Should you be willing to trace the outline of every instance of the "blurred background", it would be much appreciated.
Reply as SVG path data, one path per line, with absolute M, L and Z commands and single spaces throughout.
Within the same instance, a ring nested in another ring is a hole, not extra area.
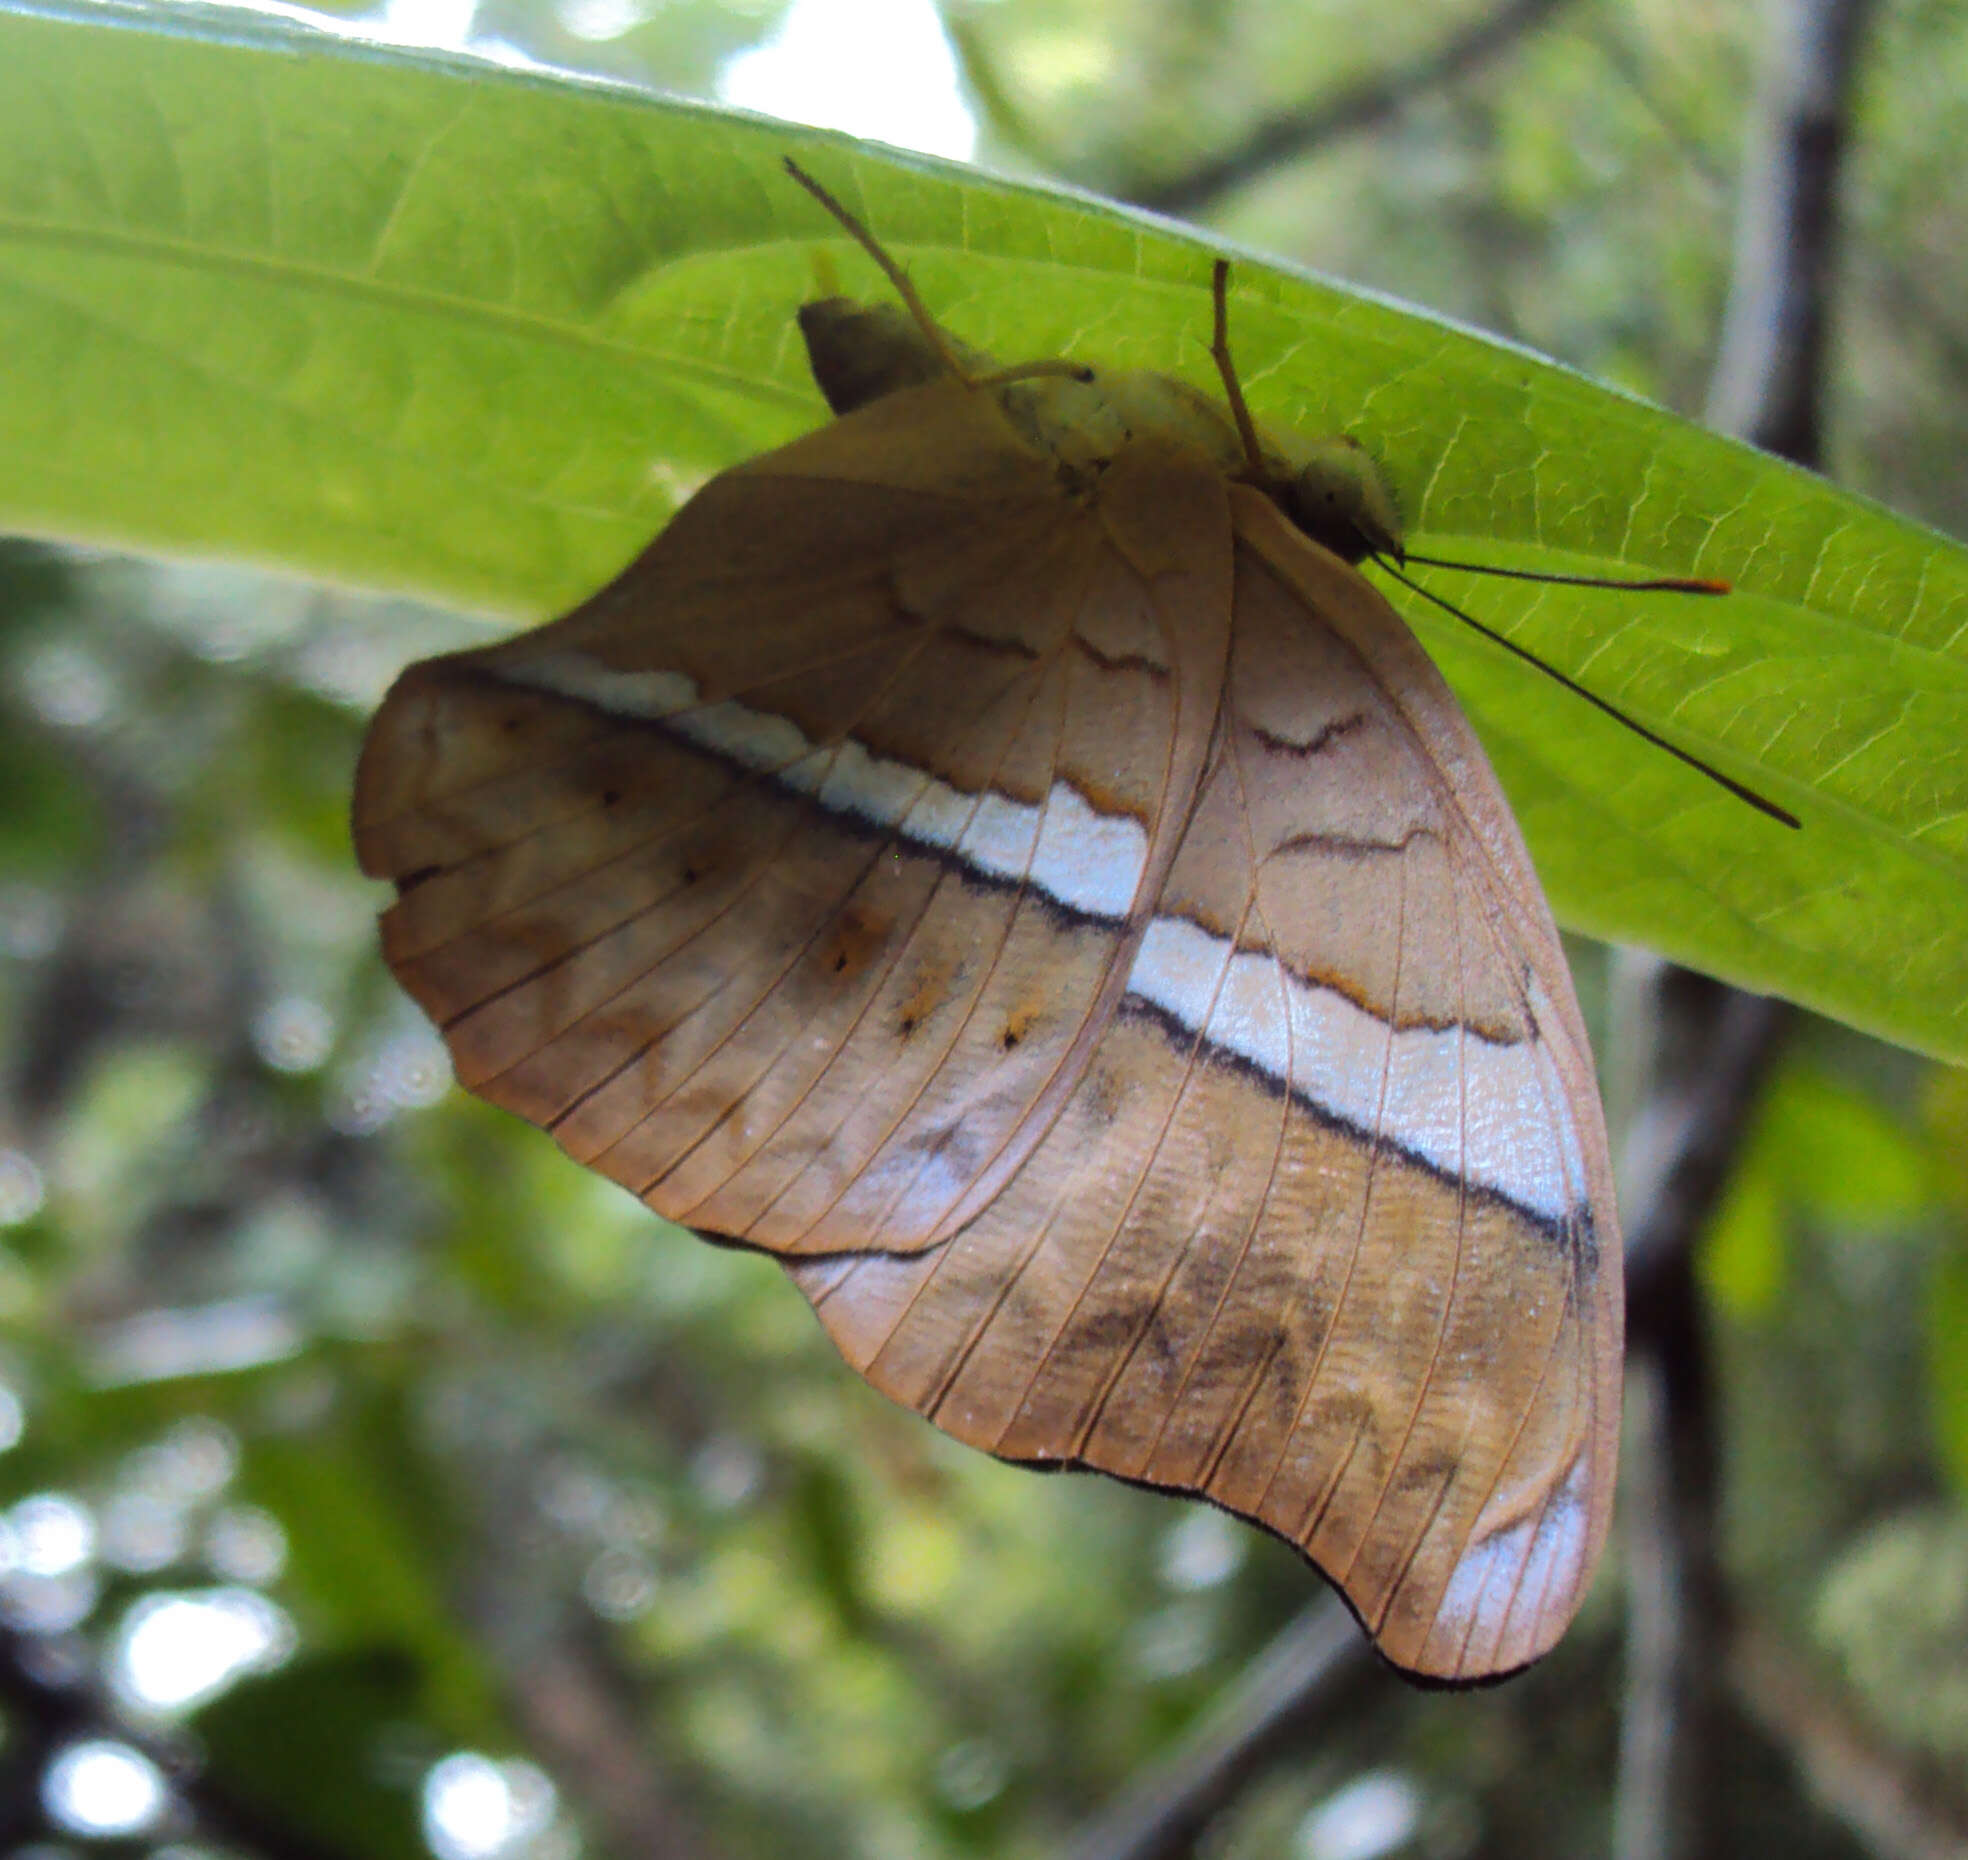
M 1968 1854 L 1968 1077 L 1799 1016 L 1759 1049 L 1688 1267 L 1685 1350 L 1635 1421 L 1695 1426 L 1695 1465 L 1698 1598 L 1659 1609 L 1680 1565 L 1620 1534 L 1577 1629 L 1528 1677 L 1477 1695 L 1416 1693 L 1330 1633 L 1318 1582 L 1290 1552 L 1219 1515 L 1081 1478 L 1040 1479 L 964 1451 L 860 1385 L 772 1264 L 691 1241 L 452 1086 L 441 1045 L 384 975 L 344 819 L 363 720 L 402 662 L 478 636 L 469 619 L 217 567 L 149 563 L 0 542 L 0 1854 L 467 1860 L 1204 1853 L 1220 1860 L 1779 1852 L 1795 1860 Z M 1968 10 L 1950 1 L 1674 0 L 753 0 L 395 0 L 348 31 L 602 73 L 1102 191 L 1504 334 L 1681 411 L 1757 433 L 1917 518 L 1968 533 Z M 1575 947 L 1618 1127 L 1645 1127 L 1654 1086 L 1631 1033 L 1632 961 Z M 1647 1726 L 1720 1765 L 1695 1826 L 1667 1814 Z M 1664 1619 L 1688 1713 L 1634 1692 Z M 1760 303 L 1787 396 L 1776 419 L 1752 363 Z M 1799 158 L 1824 182 L 1799 231 L 1780 198 Z M 1661 1491 L 1622 1505 L 1643 1532 Z

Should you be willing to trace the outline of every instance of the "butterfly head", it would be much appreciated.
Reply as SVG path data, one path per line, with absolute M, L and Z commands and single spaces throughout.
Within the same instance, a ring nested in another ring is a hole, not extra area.
M 1271 487 L 1273 497 L 1298 529 L 1351 564 L 1379 555 L 1399 563 L 1404 557 L 1401 520 L 1391 491 L 1375 461 L 1357 441 L 1342 434 L 1298 444 L 1296 464 Z

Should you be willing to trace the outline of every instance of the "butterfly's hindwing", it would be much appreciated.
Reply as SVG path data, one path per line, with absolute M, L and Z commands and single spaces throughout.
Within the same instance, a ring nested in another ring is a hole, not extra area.
M 1253 547 L 1240 552 L 1225 720 L 1184 839 L 1133 956 L 1126 991 L 1083 1079 L 1046 1140 L 988 1210 L 935 1256 L 828 1262 L 799 1274 L 836 1341 L 870 1379 L 971 1442 L 1012 1459 L 1085 1465 L 1156 1486 L 1201 1492 L 1298 1542 L 1343 1588 L 1393 1658 L 1441 1674 L 1507 1669 L 1536 1657 L 1568 1618 L 1605 1528 L 1604 1332 L 1618 1325 L 1617 1288 L 1600 1275 L 1593 1209 L 1605 1192 L 1603 1141 L 1579 1120 L 1560 1073 L 1578 1059 L 1576 1021 L 1551 1010 L 1540 978 L 1559 957 L 1549 923 L 1520 925 L 1498 896 L 1517 871 L 1497 867 L 1381 678 L 1447 698 L 1412 646 L 1376 665 L 1324 625 Z

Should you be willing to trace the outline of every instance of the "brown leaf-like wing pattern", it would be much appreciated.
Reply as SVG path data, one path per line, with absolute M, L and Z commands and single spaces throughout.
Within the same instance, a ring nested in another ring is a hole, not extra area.
M 1451 1679 L 1509 1671 L 1546 1649 L 1569 1618 L 1607 1528 L 1620 1318 L 1616 1231 L 1591 1066 L 1560 949 L 1521 841 L 1473 736 L 1426 657 L 1367 583 L 1226 473 L 1221 433 L 1196 446 L 1155 423 L 1195 398 L 1139 384 L 1107 403 L 1091 383 L 986 393 L 949 379 L 896 392 L 712 482 L 618 580 L 561 621 L 515 641 L 410 668 L 364 745 L 354 816 L 362 864 L 400 889 L 382 929 L 392 969 L 443 1029 L 462 1080 L 677 1221 L 780 1254 L 848 1359 L 877 1386 L 990 1452 L 1203 1494 L 1297 1542 L 1341 1588 L 1393 1661 Z

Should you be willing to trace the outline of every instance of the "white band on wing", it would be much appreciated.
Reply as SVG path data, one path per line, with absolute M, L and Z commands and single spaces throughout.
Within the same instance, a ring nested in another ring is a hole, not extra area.
M 1220 1050 L 1232 1053 L 1312 1107 L 1361 1133 L 1379 1133 L 1396 1148 L 1451 1178 L 1464 1177 L 1547 1221 L 1562 1222 L 1588 1205 L 1584 1158 L 1559 1076 L 1541 1038 L 1512 1042 L 1491 1041 L 1462 1026 L 1395 1028 L 1338 992 L 1295 976 L 1268 951 L 1243 949 L 1183 918 L 1157 917 L 1147 927 L 1128 979 L 1128 992 Z
M 831 811 L 891 830 L 913 843 L 951 856 L 988 878 L 1030 885 L 1071 911 L 1121 923 L 1131 912 L 1147 864 L 1148 834 L 1132 816 L 1102 814 L 1069 781 L 1055 781 L 1042 804 L 1027 803 L 993 791 L 969 794 L 910 764 L 873 754 L 853 739 L 817 746 L 790 720 L 729 699 L 705 704 L 694 680 L 674 672 L 631 673 L 612 670 L 579 651 L 565 649 L 499 666 L 501 678 L 585 702 L 611 715 L 661 722 L 678 738 L 773 779 Z

